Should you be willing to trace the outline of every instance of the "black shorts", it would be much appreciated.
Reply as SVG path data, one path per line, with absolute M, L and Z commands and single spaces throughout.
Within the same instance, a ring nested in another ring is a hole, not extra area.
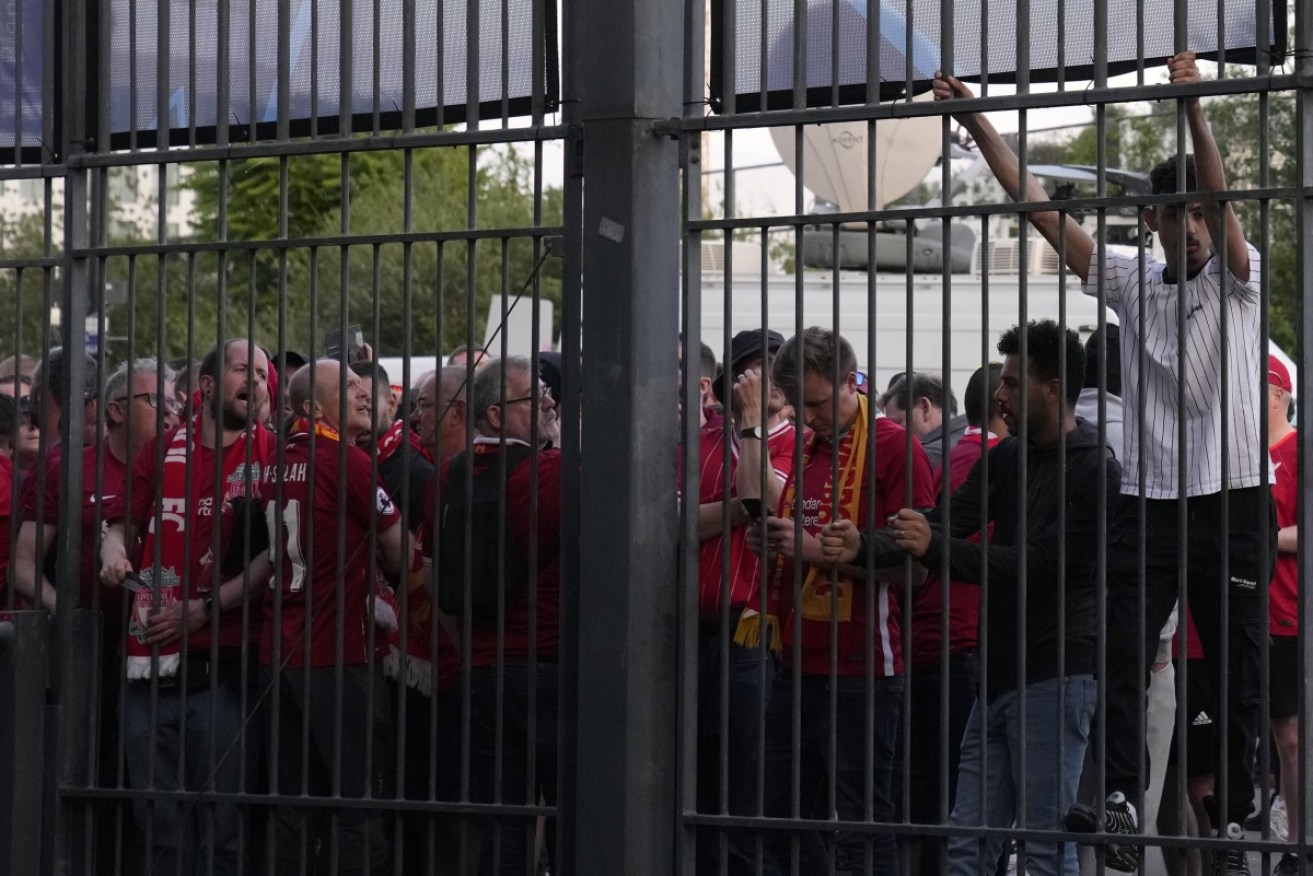
M 1269 652 L 1269 717 L 1274 720 L 1288 718 L 1298 714 L 1298 704 L 1300 680 L 1299 671 L 1298 636 L 1272 636 Z
M 1215 743 L 1215 696 L 1206 661 L 1202 659 L 1191 659 L 1187 661 L 1185 706 L 1187 777 L 1192 778 L 1213 774 L 1213 751 Z M 1168 763 L 1177 766 L 1180 760 L 1178 735 L 1174 733 Z

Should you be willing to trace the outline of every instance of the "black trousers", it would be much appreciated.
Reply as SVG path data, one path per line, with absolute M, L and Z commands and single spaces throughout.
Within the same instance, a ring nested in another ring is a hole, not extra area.
M 1185 566 L 1181 568 L 1179 500 L 1149 500 L 1145 503 L 1143 544 L 1140 535 L 1140 500 L 1133 496 L 1123 496 L 1109 534 L 1107 560 L 1107 667 L 1105 683 L 1107 726 L 1105 792 L 1121 791 L 1138 806 L 1147 781 L 1145 729 L 1140 716 L 1148 685 L 1147 669 L 1155 656 L 1160 631 L 1178 597 L 1178 575 L 1185 574 L 1187 599 L 1217 694 L 1214 713 L 1225 732 L 1218 732 L 1212 760 L 1219 793 L 1219 808 L 1228 822 L 1243 823 L 1254 795 L 1250 764 L 1259 716 L 1260 639 L 1267 635 L 1267 617 L 1261 612 L 1260 589 L 1269 586 L 1275 566 L 1277 525 L 1270 492 L 1262 486 L 1228 491 L 1225 518 L 1220 493 L 1186 499 Z M 1141 616 L 1138 599 L 1143 585 L 1145 609 Z M 1226 740 L 1226 758 L 1221 757 L 1222 739 Z
M 392 799 L 395 769 L 390 690 L 378 666 L 354 665 L 342 667 L 342 694 L 337 698 L 337 668 L 283 669 L 276 680 L 270 667 L 262 667 L 264 681 L 278 684 L 279 703 L 273 715 L 270 758 L 277 758 L 276 784 L 279 795 L 329 796 L 337 792 L 342 798 Z M 372 873 L 388 872 L 390 837 L 381 811 L 349 807 L 316 810 L 313 817 L 303 809 L 280 807 L 275 811 L 275 848 L 279 872 L 299 872 L 300 861 L 317 861 L 306 872 L 363 873 L 367 861 Z

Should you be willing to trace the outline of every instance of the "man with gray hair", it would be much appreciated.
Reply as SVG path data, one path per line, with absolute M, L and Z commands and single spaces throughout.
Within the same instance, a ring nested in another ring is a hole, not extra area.
M 477 802 L 492 802 L 500 764 L 500 803 L 531 806 L 542 796 L 550 806 L 556 798 L 561 489 L 560 452 L 543 447 L 558 434 L 553 399 L 528 358 L 513 357 L 484 364 L 469 387 L 469 410 L 476 432 L 472 448 L 444 461 L 423 530 L 423 554 L 436 573 L 436 594 L 442 613 L 454 616 L 461 631 L 470 706 L 472 774 L 469 783 Z M 525 874 L 533 853 L 533 819 L 508 817 L 486 830 L 480 868 L 483 873 Z M 537 786 L 525 794 L 532 755 Z M 528 714 L 529 702 L 536 702 L 536 715 Z M 501 734 L 492 732 L 500 716 Z M 474 550 L 464 550 L 468 535 Z
M 435 464 L 439 465 L 468 448 L 467 428 L 469 412 L 466 388 L 467 370 L 464 365 L 454 365 L 426 375 L 416 387 L 414 408 L 411 415 L 411 424 L 417 435 L 420 445 L 431 454 Z
M 140 359 L 120 366 L 104 384 L 105 430 L 103 445 L 93 442 L 80 449 L 82 477 L 80 543 L 79 555 L 71 560 L 78 570 L 79 591 L 73 608 L 99 610 L 102 621 L 98 664 L 100 668 L 99 731 L 90 734 L 100 747 L 100 781 L 107 786 L 117 785 L 124 779 L 118 773 L 120 678 L 123 663 L 120 648 L 125 621 L 121 591 L 99 587 L 99 540 L 107 509 L 125 493 L 132 464 L 140 448 L 178 425 L 179 406 L 174 393 L 174 372 L 154 359 Z M 53 612 L 57 610 L 56 565 L 60 559 L 56 547 L 61 502 L 59 453 L 48 453 L 42 470 L 34 472 L 19 513 L 20 524 L 14 550 L 14 587 L 30 604 Z M 115 841 L 113 824 L 106 824 L 94 839 L 100 853 L 112 855 Z M 98 459 L 102 470 L 97 478 Z
M 105 452 L 94 442 L 82 449 L 82 558 L 80 607 L 93 608 L 99 565 L 97 543 L 104 512 L 109 502 L 124 493 L 129 470 L 138 450 L 153 438 L 177 426 L 179 409 L 174 392 L 174 372 L 154 359 L 142 359 L 122 365 L 105 384 Z M 59 454 L 48 454 L 44 469 L 36 479 L 36 487 L 26 492 L 20 511 L 21 524 L 15 546 L 14 581 L 17 592 L 33 604 L 55 611 L 57 594 L 52 583 L 60 500 Z M 100 602 L 108 618 L 120 618 L 121 601 L 116 594 Z M 104 459 L 102 478 L 97 480 L 97 458 Z M 117 634 L 105 637 L 110 642 L 117 642 Z

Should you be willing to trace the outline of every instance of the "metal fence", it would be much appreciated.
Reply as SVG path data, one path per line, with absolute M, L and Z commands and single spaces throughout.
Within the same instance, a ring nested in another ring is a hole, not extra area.
M 1305 514 L 1304 439 L 1267 459 L 1270 389 L 1313 398 L 1304 362 L 1310 209 L 1310 4 L 989 5 L 639 2 L 161 4 L 65 1 L 5 7 L 15 48 L 0 237 L 0 348 L 41 363 L 34 379 L 0 371 L 13 413 L 0 662 L 0 870 L 16 873 L 979 873 L 1084 871 L 1227 872 L 1313 869 L 1306 795 L 1309 637 L 1302 633 L 1309 543 L 1285 528 Z M 832 172 L 808 132 L 841 122 L 865 172 L 830 213 L 807 209 Z M 1157 187 L 1122 162 L 1184 156 L 1199 137 L 1195 98 L 1218 132 L 1220 156 Z M 782 207 L 762 199 L 747 149 L 770 129 L 795 174 Z M 1088 107 L 1081 162 L 1054 153 L 1034 113 Z M 1217 78 L 1168 83 L 1161 57 L 1188 48 L 1217 58 Z M 936 69 L 970 73 L 975 99 L 921 100 Z M 1213 286 L 1154 286 L 1165 263 L 1189 266 Z M 953 113 L 1017 113 L 1010 139 Z M 969 181 L 1026 177 L 1043 176 L 1017 200 Z M 1276 609 L 1267 584 L 1280 555 L 1297 561 Z M 444 363 L 456 347 L 483 347 L 500 365 Z M 1273 831 L 1273 775 L 1291 817 L 1286 842 Z M 1064 405 L 1083 386 L 1093 417 L 1078 428 Z M 999 420 L 991 380 L 966 377 L 1004 359 Z M 1121 347 L 1084 344 L 1116 315 Z M 1156 649 L 1173 602 L 1182 645 Z M 938 158 L 938 189 L 892 199 L 921 181 Z M 834 561 L 846 518 L 864 538 Z M 875 172 L 919 149 L 921 170 Z M 912 140 L 892 132 L 906 122 L 931 126 Z M 1268 338 L 1290 355 L 1269 370 Z M 1218 258 L 1194 244 L 1212 230 Z

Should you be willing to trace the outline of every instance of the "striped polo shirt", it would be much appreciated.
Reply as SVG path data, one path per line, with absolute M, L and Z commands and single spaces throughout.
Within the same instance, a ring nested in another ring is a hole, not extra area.
M 1138 496 L 1142 471 L 1147 499 L 1169 499 L 1181 496 L 1179 456 L 1186 457 L 1184 495 L 1192 497 L 1220 492 L 1224 477 L 1230 489 L 1261 485 L 1265 443 L 1260 436 L 1260 410 L 1265 401 L 1266 369 L 1264 346 L 1260 333 L 1260 253 L 1249 244 L 1250 279 L 1244 283 L 1229 274 L 1223 278 L 1220 258 L 1215 254 L 1198 274 L 1184 283 L 1185 335 L 1178 334 L 1178 293 L 1182 285 L 1164 282 L 1164 264 L 1147 256 L 1130 256 L 1109 251 L 1100 266 L 1097 247 L 1092 257 L 1085 294 L 1097 297 L 1101 277 L 1107 305 L 1115 311 L 1121 326 L 1122 384 L 1125 414 L 1122 494 Z M 1223 425 L 1228 429 L 1227 466 L 1223 473 Z M 1179 448 L 1179 423 L 1185 420 L 1185 446 Z M 1140 444 L 1139 418 L 1144 417 L 1144 445 Z M 1224 394 L 1222 378 L 1223 355 L 1227 365 Z M 1145 392 L 1140 398 L 1140 375 L 1143 368 Z M 1222 330 L 1222 307 L 1226 308 L 1226 335 Z M 1183 380 L 1180 348 L 1184 347 Z

